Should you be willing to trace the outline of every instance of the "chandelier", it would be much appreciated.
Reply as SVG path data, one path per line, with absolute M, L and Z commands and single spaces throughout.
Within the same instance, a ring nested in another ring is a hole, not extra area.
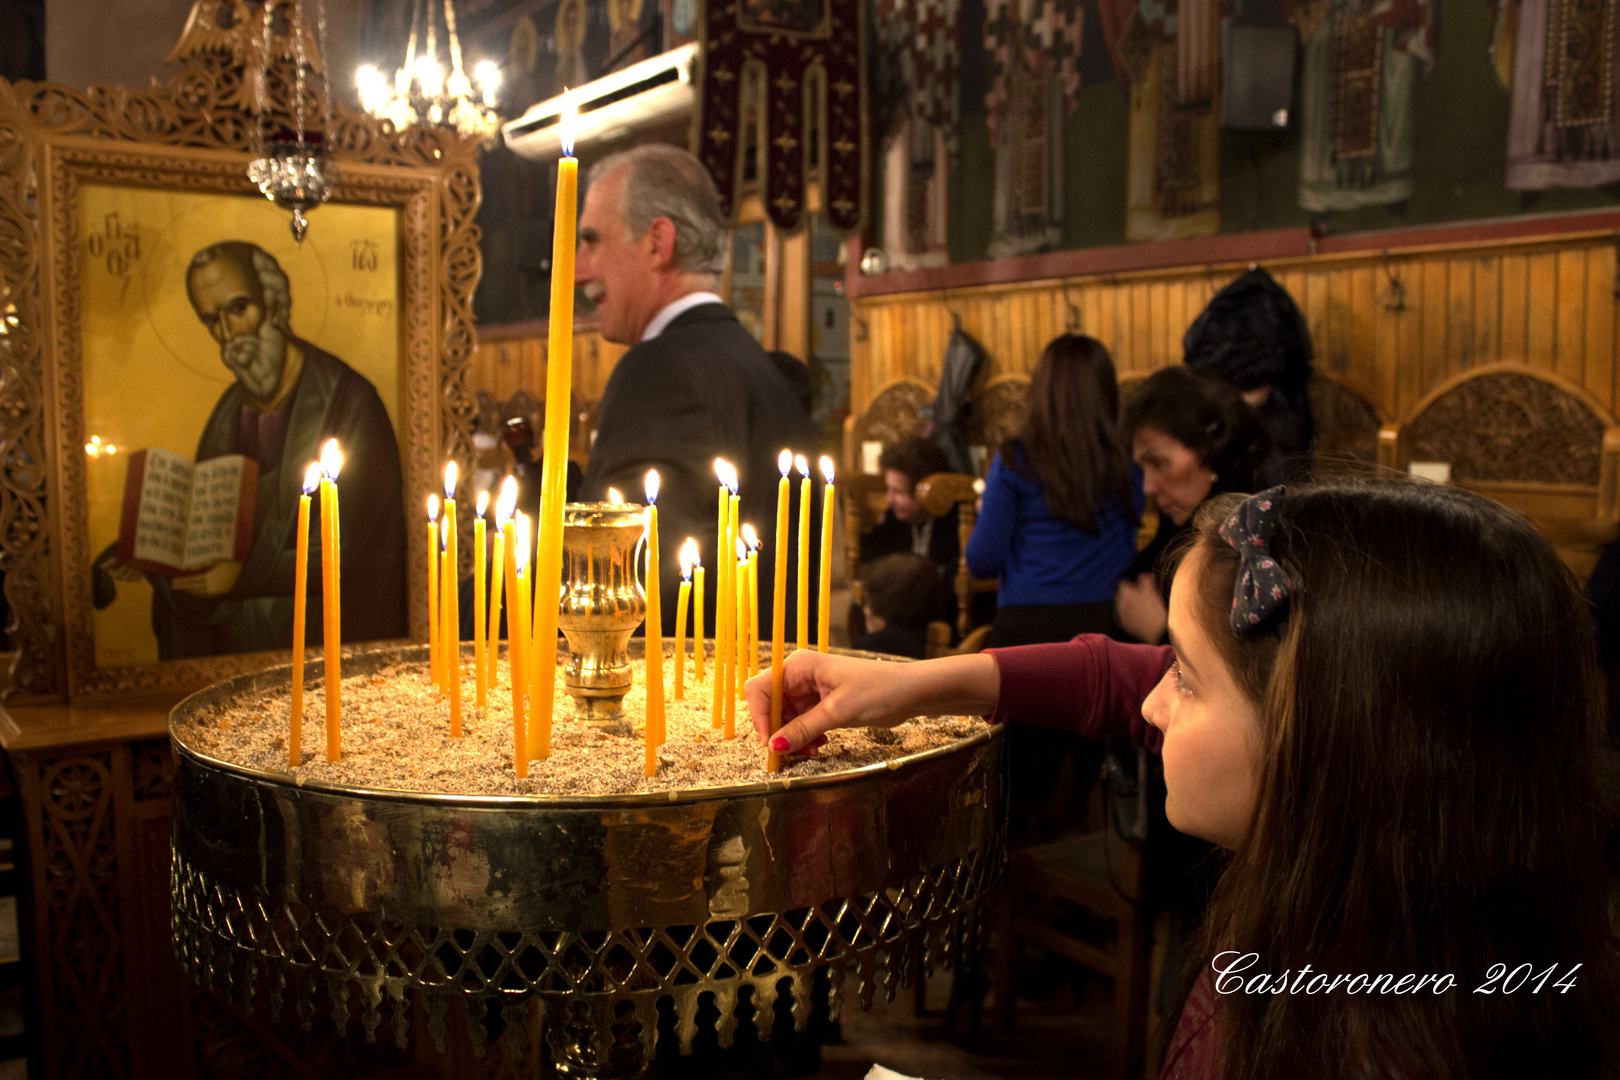
M 330 84 L 322 57 L 326 51 L 326 17 L 324 0 L 317 0 L 319 45 L 307 41 L 309 27 L 300 2 L 280 4 L 267 1 L 264 6 L 263 43 L 258 78 L 258 121 L 254 142 L 255 159 L 248 165 L 248 177 L 272 203 L 291 212 L 290 229 L 300 246 L 308 227 L 307 212 L 327 200 L 340 178 L 326 138 L 332 129 Z M 292 38 L 295 73 L 292 95 L 294 129 L 268 134 L 265 111 L 270 108 L 268 88 L 270 69 L 277 54 L 272 51 L 272 31 L 277 11 L 284 11 L 285 25 Z M 306 130 L 306 71 L 318 68 L 322 79 L 321 105 L 324 125 L 319 133 Z
M 443 20 L 448 49 L 448 76 L 438 57 L 438 27 L 433 0 L 414 0 L 412 22 L 404 65 L 395 71 L 392 82 L 373 64 L 359 67 L 356 80 L 362 109 L 375 118 L 390 120 L 398 130 L 419 123 L 451 127 L 465 137 L 481 137 L 486 147 L 494 145 L 501 121 L 494 108 L 501 73 L 495 63 L 485 59 L 476 64 L 470 79 L 465 71 L 452 0 L 443 1 Z M 419 39 L 425 46 L 419 54 Z

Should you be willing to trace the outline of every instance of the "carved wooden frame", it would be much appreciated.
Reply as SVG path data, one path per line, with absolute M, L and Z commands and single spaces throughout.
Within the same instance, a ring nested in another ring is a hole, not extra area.
M 77 256 L 77 187 L 84 182 L 108 181 L 197 192 L 257 194 L 245 175 L 257 119 L 239 104 L 245 71 L 226 56 L 194 55 L 166 86 L 142 91 L 96 86 L 86 93 L 59 84 L 0 81 L 0 558 L 18 652 L 10 691 L 34 700 L 146 691 L 172 692 L 287 659 L 289 653 L 258 653 L 98 669 L 94 661 L 89 577 Z M 402 450 L 407 507 L 438 484 L 437 467 L 449 455 L 471 466 L 471 423 L 477 408 L 464 386 L 475 339 L 470 300 L 481 270 L 474 216 L 480 197 L 476 142 L 441 129 L 405 129 L 338 109 L 328 138 L 343 174 L 333 201 L 398 208 L 404 401 Z M 419 530 L 408 529 L 411 635 L 426 637 L 425 556 Z M 284 125 L 290 118 L 291 90 L 286 70 L 272 70 L 267 96 Z

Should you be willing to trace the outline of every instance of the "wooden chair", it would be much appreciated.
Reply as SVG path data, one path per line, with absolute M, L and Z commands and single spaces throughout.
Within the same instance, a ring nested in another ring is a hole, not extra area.
M 1147 1004 L 1150 975 L 1150 928 L 1140 908 L 1143 894 L 1142 844 L 1122 838 L 1110 822 L 1102 831 L 1016 850 L 1009 854 L 1006 888 L 1002 898 L 995 979 L 996 1000 L 1003 1032 L 1010 1035 L 1014 1027 L 1016 982 L 1025 941 L 1069 958 L 1114 980 L 1113 1029 L 1116 1047 L 1114 1077 L 1121 1079 L 1142 1077 L 1147 1026 Z M 1062 931 L 1063 904 L 1074 905 L 1097 919 L 1110 921 L 1115 929 L 1102 944 Z
M 916 485 L 915 496 L 920 505 L 933 516 L 940 517 L 950 513 L 954 507 L 956 513 L 960 555 L 954 585 L 957 607 L 955 622 L 956 632 L 964 639 L 973 631 L 975 624 L 973 616 L 974 600 L 979 595 L 997 590 L 998 580 L 974 578 L 968 568 L 966 550 L 977 518 L 978 479 L 963 474 L 939 473 L 924 478 Z
M 967 433 L 970 450 L 982 455 L 983 463 L 976 468 L 980 476 L 985 475 L 990 459 L 1006 441 L 1021 432 L 1027 415 L 1030 380 L 1027 375 L 1014 374 L 992 377 L 972 396 L 967 425 Z
M 921 436 L 928 422 L 924 412 L 933 402 L 935 391 L 916 379 L 902 378 L 881 387 L 864 413 L 845 418 L 843 437 L 843 459 L 837 485 L 843 500 L 847 570 L 851 587 L 848 630 L 851 641 L 864 634 L 863 594 L 858 575 L 861 537 L 880 520 L 887 506 L 882 472 L 868 473 L 863 469 L 866 446 L 884 446 L 906 437 Z
M 1484 366 L 1443 382 L 1423 398 L 1401 424 L 1386 424 L 1379 433 L 1378 464 L 1404 472 L 1412 461 L 1448 462 L 1453 484 L 1475 491 L 1522 512 L 1531 519 L 1582 581 L 1589 576 L 1602 547 L 1620 533 L 1620 427 L 1606 409 L 1577 385 L 1552 374 L 1509 363 Z

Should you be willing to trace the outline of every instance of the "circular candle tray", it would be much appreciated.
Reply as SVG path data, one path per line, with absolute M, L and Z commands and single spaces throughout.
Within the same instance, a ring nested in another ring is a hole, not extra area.
M 174 936 L 182 963 L 202 986 L 278 1022 L 293 1014 L 307 1026 L 320 1011 L 346 1032 L 357 1018 L 371 1041 L 385 1018 L 401 1048 L 410 1037 L 413 998 L 441 1052 L 449 1029 L 449 1004 L 459 998 L 476 1041 L 493 1013 L 505 1021 L 503 1042 L 519 1057 L 533 1011 L 553 1061 L 568 1076 L 637 1076 L 654 1055 L 661 1001 L 672 1011 L 682 1052 L 691 1052 L 705 996 L 720 1047 L 730 1046 L 741 1014 L 768 1039 L 778 996 L 787 992 L 798 1029 L 808 1022 L 814 977 L 825 968 L 834 1009 L 851 987 L 863 1007 L 938 963 L 949 967 L 982 931 L 983 903 L 1004 862 L 1004 739 L 998 727 L 942 748 L 851 771 L 725 787 L 620 796 L 457 796 L 294 783 L 290 776 L 238 767 L 192 750 L 179 733 L 191 713 L 288 680 L 286 667 L 226 680 L 184 700 L 171 715 L 176 771 L 172 884 Z M 426 657 L 421 647 L 362 653 L 345 659 L 345 676 Z

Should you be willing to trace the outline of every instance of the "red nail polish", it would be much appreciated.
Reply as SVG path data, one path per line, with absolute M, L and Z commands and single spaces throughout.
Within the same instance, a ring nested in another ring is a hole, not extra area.
M 789 744 L 787 739 L 781 736 L 777 736 L 771 740 L 771 749 L 775 752 L 785 752 L 789 750 Z

